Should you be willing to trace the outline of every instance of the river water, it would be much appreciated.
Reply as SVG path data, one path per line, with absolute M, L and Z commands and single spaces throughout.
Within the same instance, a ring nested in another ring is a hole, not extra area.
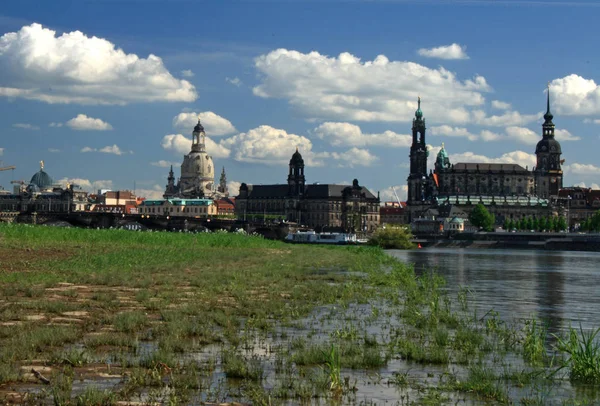
M 413 264 L 418 274 L 433 269 L 447 280 L 447 288 L 454 297 L 461 287 L 467 287 L 473 292 L 471 298 L 482 313 L 492 309 L 500 313 L 500 317 L 507 321 L 514 321 L 525 318 L 543 320 L 551 333 L 559 333 L 571 326 L 578 328 L 580 324 L 585 329 L 600 327 L 600 253 L 592 252 L 513 250 L 457 249 L 421 249 L 405 251 L 390 250 L 389 253 L 403 262 Z

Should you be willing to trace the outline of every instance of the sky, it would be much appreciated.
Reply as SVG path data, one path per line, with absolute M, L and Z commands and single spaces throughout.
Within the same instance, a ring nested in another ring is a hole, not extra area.
M 600 176 L 597 147 L 600 143 L 600 56 L 593 43 L 600 36 L 599 1 L 423 0 L 318 1 L 103 0 L 51 1 L 3 0 L 0 14 L 0 166 L 16 165 L 16 170 L 0 172 L 0 185 L 9 190 L 11 180 L 29 180 L 42 162 L 55 181 L 77 183 L 89 191 L 134 189 L 140 195 L 152 198 L 162 196 L 171 163 L 177 177 L 184 154 L 190 151 L 192 130 L 199 116 L 206 129 L 208 153 L 213 157 L 217 175 L 224 166 L 233 196 L 242 181 L 251 184 L 286 183 L 288 162 L 297 146 L 305 159 L 306 183 L 351 183 L 354 178 L 375 193 L 380 191 L 382 200 L 405 199 L 412 120 L 420 96 L 427 127 L 426 140 L 430 147 L 430 169 L 443 142 L 452 162 L 515 162 L 532 170 L 549 88 L 557 139 L 561 142 L 565 185 L 599 188 Z

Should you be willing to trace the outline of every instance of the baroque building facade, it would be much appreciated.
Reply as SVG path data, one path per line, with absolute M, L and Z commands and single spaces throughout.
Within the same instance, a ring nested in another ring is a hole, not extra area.
M 413 138 L 410 150 L 410 173 L 408 177 L 408 211 L 410 220 L 425 216 L 429 208 L 444 205 L 457 205 L 467 212 L 478 203 L 485 204 L 496 217 L 498 222 L 508 218 L 512 219 L 530 216 L 542 216 L 553 215 L 551 202 L 553 197 L 557 197 L 563 184 L 563 176 L 560 144 L 555 138 L 555 127 L 550 107 L 550 95 L 548 89 L 547 100 L 547 107 L 542 128 L 542 138 L 537 144 L 535 152 L 537 164 L 533 169 L 512 163 L 451 163 L 444 144 L 437 155 L 433 170 L 427 170 L 428 153 L 425 138 L 426 127 L 420 100 L 413 120 L 412 131 Z
M 290 221 L 313 228 L 319 231 L 328 231 L 339 230 L 357 232 L 373 232 L 379 224 L 379 197 L 374 196 L 366 187 L 359 185 L 358 180 L 354 180 L 352 185 L 320 184 L 306 184 L 304 171 L 305 167 L 303 157 L 297 149 L 289 161 L 289 170 L 286 184 L 258 185 L 249 185 L 242 182 L 236 202 L 236 214 L 239 219 L 247 220 L 254 219 L 269 219 Z
M 172 198 L 184 198 L 188 199 L 201 198 L 219 198 L 228 196 L 225 170 L 223 167 L 218 188 L 214 185 L 215 175 L 215 169 L 213 160 L 206 150 L 206 133 L 199 119 L 197 124 L 194 128 L 192 135 L 192 143 L 191 150 L 184 158 L 181 167 L 181 175 L 176 183 L 172 165 L 169 172 L 168 181 L 163 196 L 165 199 Z

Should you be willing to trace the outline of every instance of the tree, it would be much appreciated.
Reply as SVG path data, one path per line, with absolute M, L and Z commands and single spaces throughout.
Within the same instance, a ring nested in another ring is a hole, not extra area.
M 413 237 L 407 227 L 399 226 L 389 226 L 389 225 L 377 229 L 367 243 L 370 245 L 378 246 L 385 249 L 407 249 L 414 248 L 414 244 L 410 241 Z
M 532 222 L 530 217 L 527 217 L 524 221 L 524 229 L 527 231 L 532 229 Z
M 560 217 L 559 217 L 555 227 L 556 231 L 563 231 L 567 229 L 568 227 L 568 226 L 564 217 L 562 216 Z
M 532 220 L 532 229 L 536 231 L 540 231 L 539 228 L 539 221 L 535 216 Z
M 510 219 L 506 218 L 504 221 L 503 225 L 503 229 L 506 230 L 510 230 Z
M 491 214 L 483 204 L 477 204 L 473 209 L 470 214 L 469 219 L 471 223 L 475 226 L 480 228 L 486 231 L 492 231 L 495 222 L 495 218 L 493 214 Z
M 539 220 L 538 225 L 538 230 L 541 231 L 546 231 L 548 227 L 547 219 L 545 217 L 541 217 Z

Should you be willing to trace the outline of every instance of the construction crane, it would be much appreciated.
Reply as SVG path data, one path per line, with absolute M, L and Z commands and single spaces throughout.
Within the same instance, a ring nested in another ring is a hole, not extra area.
M 16 166 L 8 166 L 4 167 L 0 167 L 0 171 L 12 170 L 16 169 Z

